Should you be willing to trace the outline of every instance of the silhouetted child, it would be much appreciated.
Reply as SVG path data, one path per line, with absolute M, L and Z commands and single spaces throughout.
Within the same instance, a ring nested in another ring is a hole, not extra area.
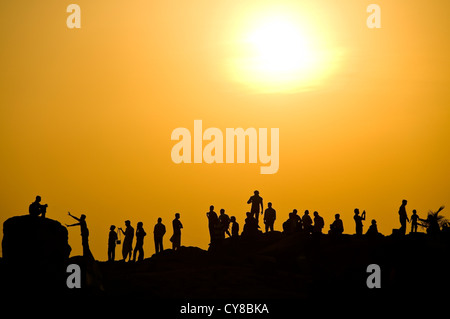
M 108 239 L 108 261 L 114 261 L 115 259 L 115 253 L 116 243 L 118 238 L 117 234 L 115 230 L 115 226 L 113 225 L 111 225 Z
M 270 202 L 268 202 L 268 208 L 265 210 L 264 215 L 265 232 L 267 233 L 269 230 L 272 231 L 274 230 L 274 223 L 276 219 L 276 213 L 275 209 L 272 208 L 272 203 Z
M 310 216 L 309 215 L 309 211 L 307 210 L 305 210 L 304 215 L 302 217 L 303 230 L 307 233 L 310 233 L 312 230 L 312 220 Z
M 181 246 L 181 230 L 183 227 L 183 226 L 179 219 L 180 219 L 180 215 L 181 214 L 177 213 L 175 214 L 175 218 L 172 223 L 173 227 L 173 234 L 170 240 L 172 243 L 172 249 L 174 250 L 178 250 Z
M 156 254 L 163 251 L 163 237 L 166 232 L 166 228 L 164 224 L 162 224 L 162 218 L 158 218 L 157 223 L 154 228 L 154 236 L 155 248 L 155 252 Z
M 229 231 L 230 219 L 228 215 L 226 214 L 224 209 L 220 209 L 220 214 L 218 218 L 222 234 L 221 238 L 222 237 L 225 238 L 225 232 L 230 238 L 231 236 L 231 235 Z
M 358 208 L 357 208 L 355 209 L 354 210 L 354 216 L 356 231 L 356 235 L 360 236 L 363 232 L 363 225 L 362 221 L 365 220 L 365 212 L 364 210 L 361 216 L 358 214 L 360 213 Z
M 68 211 L 68 215 L 78 221 L 79 222 L 74 224 L 68 225 L 66 224 L 67 227 L 77 226 L 79 225 L 80 226 L 82 241 L 83 252 L 83 256 L 86 257 L 93 258 L 91 251 L 90 251 L 88 239 L 89 235 L 89 231 L 87 227 L 86 219 L 86 215 L 83 214 L 78 218 L 74 216 L 69 212 Z
M 314 216 L 314 220 L 313 233 L 320 234 L 322 233 L 322 229 L 324 226 L 324 219 L 319 215 L 317 211 L 316 210 L 313 214 Z
M 419 216 L 417 214 L 416 210 L 414 209 L 410 219 L 411 221 L 411 233 L 415 233 L 417 232 Z
M 142 222 L 138 222 L 136 230 L 136 244 L 134 249 L 134 253 L 133 260 L 135 263 L 137 253 L 139 253 L 138 261 L 140 261 L 144 259 L 144 249 L 143 251 L 144 238 L 146 235 L 146 233 L 143 228 L 143 224 Z
M 247 204 L 250 204 L 251 202 L 251 213 L 255 219 L 257 224 L 259 224 L 259 219 L 260 209 L 261 207 L 261 214 L 262 214 L 264 210 L 263 207 L 263 198 L 259 196 L 259 191 L 255 189 L 253 197 L 252 195 L 247 202 Z
M 118 228 L 122 233 L 124 236 L 124 238 L 122 246 L 122 253 L 123 259 L 125 262 L 128 256 L 129 260 L 127 261 L 131 261 L 132 255 L 132 243 L 134 236 L 134 229 L 131 225 L 131 221 L 127 220 L 125 222 L 126 227 L 125 232 L 122 228 Z
M 374 218 L 371 222 L 371 226 L 370 224 L 368 231 L 366 233 L 367 236 L 375 237 L 376 236 L 379 234 L 377 227 L 377 224 L 375 219 Z
M 330 229 L 329 234 L 334 235 L 340 235 L 343 233 L 344 229 L 342 220 L 340 218 L 340 214 L 335 214 L 335 219 L 331 225 L 330 224 Z
M 34 202 L 29 205 L 29 214 L 36 217 L 40 215 L 42 215 L 43 219 L 44 217 L 45 219 L 46 209 L 48 206 L 47 204 L 44 205 L 40 204 L 41 198 L 40 196 L 36 196 L 36 198 Z
M 235 216 L 231 216 L 230 220 L 231 220 L 232 225 L 231 229 L 231 233 L 232 237 L 238 237 L 239 235 L 239 225 L 236 220 Z

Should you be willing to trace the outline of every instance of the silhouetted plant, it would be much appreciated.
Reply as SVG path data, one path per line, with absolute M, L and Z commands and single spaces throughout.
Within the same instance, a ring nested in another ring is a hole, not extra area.
M 441 228 L 448 223 L 448 220 L 443 216 L 438 214 L 445 208 L 445 206 L 441 206 L 436 212 L 430 211 L 429 210 L 428 215 L 426 219 L 420 219 L 423 223 L 419 226 L 425 227 L 428 234 L 435 234 L 439 232 L 440 232 Z

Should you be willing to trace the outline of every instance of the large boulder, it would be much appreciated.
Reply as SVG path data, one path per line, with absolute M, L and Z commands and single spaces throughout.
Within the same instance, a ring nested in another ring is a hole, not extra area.
M 3 223 L 3 233 L 2 248 L 3 252 L 2 269 L 2 275 L 9 285 L 9 288 L 17 289 L 21 291 L 37 290 L 52 291 L 65 287 L 66 268 L 71 249 L 68 243 L 68 230 L 57 221 L 47 218 L 37 217 L 29 215 L 11 217 Z

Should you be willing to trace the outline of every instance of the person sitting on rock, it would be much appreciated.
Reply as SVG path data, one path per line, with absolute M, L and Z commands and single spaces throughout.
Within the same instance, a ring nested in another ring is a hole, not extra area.
M 247 237 L 249 238 L 257 236 L 259 232 L 258 228 L 260 228 L 255 217 L 254 219 L 254 214 L 250 213 L 252 212 L 247 212 L 246 214 L 247 218 L 245 219 L 245 223 L 243 229 L 242 235 L 243 237 Z
M 301 220 L 299 216 L 297 215 L 297 211 L 295 208 L 293 211 L 289 213 L 289 217 L 283 224 L 283 232 L 287 234 L 289 234 L 295 232 L 300 229 L 301 229 Z
M 329 234 L 332 235 L 340 235 L 343 233 L 344 229 L 342 220 L 340 218 L 340 214 L 335 214 L 335 220 L 330 226 Z
M 377 228 L 377 224 L 375 219 L 372 219 L 371 224 L 369 227 L 369 228 L 366 233 L 367 236 L 369 236 L 373 237 L 379 235 L 378 229 Z
M 314 218 L 313 233 L 320 234 L 322 233 L 322 229 L 324 226 L 324 219 L 319 215 L 317 211 L 313 212 Z
M 231 231 L 231 236 L 234 237 L 238 237 L 239 235 L 239 225 L 236 220 L 236 217 L 232 215 L 230 219 L 232 224 Z
M 48 206 L 47 204 L 44 205 L 40 204 L 41 198 L 40 196 L 36 196 L 36 198 L 34 202 L 29 205 L 29 214 L 32 216 L 36 216 L 42 215 L 43 219 L 44 217 L 45 219 L 46 209 Z

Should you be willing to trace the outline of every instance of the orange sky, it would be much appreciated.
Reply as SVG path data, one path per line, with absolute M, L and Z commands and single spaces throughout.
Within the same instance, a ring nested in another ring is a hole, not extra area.
M 271 201 L 279 216 L 274 227 L 279 230 L 291 209 L 317 211 L 325 218 L 326 232 L 336 212 L 341 214 L 346 233 L 354 233 L 353 208 L 367 211 L 366 231 L 371 218 L 377 219 L 379 230 L 386 235 L 399 225 L 397 212 L 403 198 L 408 200 L 407 212 L 417 208 L 419 216 L 448 203 L 450 169 L 448 163 L 450 148 L 449 37 L 450 23 L 447 18 L 450 6 L 440 1 L 375 1 L 381 8 L 382 29 L 368 29 L 366 23 L 368 1 L 353 0 L 335 1 L 239 1 L 235 0 L 153 1 L 77 1 L 81 8 L 81 29 L 67 29 L 67 2 L 18 0 L 0 3 L 0 147 L 0 223 L 12 216 L 25 214 L 37 194 L 49 205 L 47 216 L 66 224 L 74 222 L 66 213 L 87 214 L 91 248 L 96 259 L 106 260 L 109 225 L 124 226 L 124 220 L 129 219 L 134 227 L 141 220 L 147 233 L 144 248 L 148 258 L 154 251 L 152 231 L 158 217 L 162 217 L 169 231 L 164 243 L 168 248 L 173 216 L 179 211 L 183 224 L 182 245 L 207 248 L 209 237 L 205 213 L 212 204 L 237 217 L 242 229 L 248 198 L 257 188 L 265 202 Z M 246 52 L 241 41 L 256 17 L 280 10 L 297 20 L 303 33 L 332 60 L 319 64 L 326 76 L 316 78 L 317 72 L 302 87 L 288 91 L 270 91 L 272 84 L 248 83 L 248 76 L 235 68 Z M 174 164 L 171 159 L 171 132 L 180 126 L 192 130 L 195 119 L 203 120 L 203 128 L 280 128 L 280 161 L 278 173 L 263 176 L 259 172 L 260 164 Z M 80 230 L 71 228 L 68 233 L 73 255 L 81 254 Z

